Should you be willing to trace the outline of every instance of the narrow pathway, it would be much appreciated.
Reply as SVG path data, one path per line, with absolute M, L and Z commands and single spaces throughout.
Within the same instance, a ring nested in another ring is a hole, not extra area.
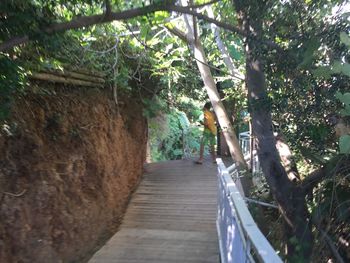
M 200 263 L 209 262 L 219 262 L 219 252 L 215 222 L 216 214 L 216 166 L 208 161 L 202 165 L 196 165 L 190 160 L 179 160 L 150 164 L 146 166 L 146 172 L 143 179 L 131 200 L 119 231 L 91 258 L 90 263 L 125 263 L 138 263 L 147 262 L 151 263 L 162 262 L 196 262 Z

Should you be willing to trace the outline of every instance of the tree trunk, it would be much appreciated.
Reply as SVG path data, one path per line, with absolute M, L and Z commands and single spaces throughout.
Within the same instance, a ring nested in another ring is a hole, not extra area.
M 300 177 L 296 164 L 293 159 L 292 153 L 289 147 L 283 137 L 281 133 L 276 136 L 276 146 L 283 165 L 285 170 L 287 171 L 288 178 L 295 183 L 296 183 L 300 181 Z
M 255 41 L 248 37 L 246 41 L 246 79 L 249 103 L 252 120 L 253 135 L 257 138 L 257 151 L 260 163 L 264 174 L 270 187 L 271 192 L 278 203 L 285 220 L 285 230 L 288 252 L 288 259 L 292 262 L 297 261 L 302 262 L 306 261 L 310 258 L 313 240 L 311 230 L 311 222 L 307 222 L 309 218 L 305 200 L 305 196 L 301 188 L 296 186 L 288 177 L 287 173 L 281 163 L 279 154 L 276 148 L 276 140 L 274 136 L 270 108 L 271 103 L 267 95 L 262 61 L 259 52 L 254 52 L 259 48 Z M 244 0 L 234 0 L 235 5 L 242 29 L 246 31 L 247 35 L 261 36 L 262 28 L 262 23 L 261 16 L 264 10 L 263 2 L 250 1 Z
M 207 92 L 210 100 L 212 104 L 224 136 L 229 148 L 231 155 L 235 161 L 237 166 L 241 169 L 247 169 L 247 166 L 244 157 L 240 148 L 239 143 L 232 125 L 229 119 L 225 109 L 222 103 L 213 78 L 210 71 L 209 67 L 207 65 L 207 61 L 205 56 L 204 51 L 199 41 L 196 41 L 193 46 L 194 51 L 194 55 Z
M 303 191 L 299 188 L 295 186 L 293 182 L 289 180 L 288 176 L 280 161 L 280 157 L 276 147 L 276 141 L 272 129 L 272 124 L 271 115 L 268 108 L 266 100 L 266 93 L 261 63 L 247 54 L 247 82 L 249 98 L 249 102 L 251 106 L 252 124 L 254 134 L 252 135 L 257 138 L 257 151 L 259 160 L 264 174 L 270 187 L 271 192 L 278 203 L 281 211 L 286 221 L 286 236 L 288 247 L 288 255 L 294 255 L 308 260 L 311 253 L 312 236 L 310 227 L 307 223 L 308 214 Z M 249 48 L 247 48 L 247 53 L 249 52 Z M 296 239 L 298 242 L 293 241 Z M 299 250 L 301 253 L 297 253 Z
M 218 26 L 212 23 L 211 26 L 212 31 L 218 48 L 222 56 L 224 62 L 232 77 L 236 78 L 240 80 L 244 80 L 244 78 L 243 74 L 238 71 L 235 67 L 232 59 L 228 51 L 226 46 L 223 42 L 220 36 L 220 30 Z M 210 4 L 207 8 L 208 15 L 209 17 L 214 19 L 214 15 L 211 7 Z
M 184 15 L 184 18 L 188 33 L 185 38 L 193 50 L 194 56 L 208 95 L 221 128 L 225 139 L 228 145 L 230 153 L 235 162 L 238 169 L 248 171 L 248 167 L 244 159 L 244 157 L 239 145 L 239 142 L 236 135 L 223 104 L 221 101 L 215 82 L 209 68 L 205 54 L 197 34 L 197 27 L 196 20 L 192 17 L 187 16 L 189 15 Z M 187 0 L 181 0 L 182 5 L 187 5 Z M 246 191 L 248 189 L 242 188 Z

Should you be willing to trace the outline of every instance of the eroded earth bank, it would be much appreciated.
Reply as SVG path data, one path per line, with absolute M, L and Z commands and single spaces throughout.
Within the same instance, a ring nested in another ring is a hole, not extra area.
M 122 216 L 131 193 L 139 181 L 145 156 L 147 136 L 147 123 L 142 114 L 141 103 L 136 100 L 125 100 L 117 106 L 110 91 L 87 88 L 53 86 L 43 92 L 30 93 L 17 98 L 9 121 L 1 128 L 0 143 L 0 262 L 74 262 L 85 261 L 98 245 L 115 231 Z

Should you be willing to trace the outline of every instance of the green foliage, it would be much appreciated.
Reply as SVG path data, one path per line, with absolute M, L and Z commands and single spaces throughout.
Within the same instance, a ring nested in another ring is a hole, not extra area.
M 155 118 L 156 116 L 160 114 L 161 111 L 166 110 L 166 104 L 162 101 L 156 97 L 151 99 L 145 98 L 142 100 L 143 102 L 144 107 L 143 114 L 147 119 Z
M 312 37 L 312 38 L 305 41 L 305 45 L 306 46 L 302 47 L 303 52 L 299 52 L 300 58 L 301 56 L 301 61 L 299 65 L 300 68 L 309 68 L 312 64 L 315 59 L 315 54 L 321 45 L 320 39 L 316 38 L 317 37 Z
M 178 109 L 181 111 L 186 113 L 186 115 L 191 123 L 195 123 L 198 120 L 202 113 L 202 111 L 199 105 L 193 100 L 188 98 L 182 97 L 176 104 L 177 109 Z
M 322 1 L 318 3 L 311 1 L 307 6 L 291 2 L 281 6 L 277 3 L 271 4 L 271 12 L 266 15 L 274 18 L 274 23 L 265 29 L 271 36 L 278 37 L 288 51 L 283 54 L 269 52 L 265 53 L 266 63 L 268 90 L 269 96 L 272 100 L 272 111 L 274 120 L 279 123 L 283 134 L 287 137 L 293 149 L 298 152 L 316 153 L 322 157 L 333 155 L 337 146 L 337 142 L 327 117 L 344 111 L 334 98 L 336 92 L 346 92 L 350 84 L 350 80 L 347 74 L 348 68 L 348 49 L 346 45 L 347 34 L 349 26 L 341 17 L 335 18 L 326 26 L 326 21 L 330 21 L 331 9 L 337 3 L 330 1 Z M 305 158 L 310 161 L 309 154 Z M 322 3 L 328 4 L 326 8 Z
M 65 21 L 79 15 L 89 15 L 95 12 L 101 12 L 101 2 L 92 0 L 68 0 L 64 1 L 52 0 L 30 0 L 26 1 L 20 0 L 13 0 L 9 1 L 5 0 L 0 2 L 0 10 L 2 10 L 2 14 L 0 16 L 1 21 L 0 36 L 0 42 L 18 35 L 28 35 L 31 39 L 36 39 L 41 37 L 39 33 L 40 29 L 54 22 Z
M 344 108 L 340 111 L 341 116 L 346 117 L 346 116 L 350 116 L 350 93 L 345 93 L 343 94 L 339 92 L 338 91 L 335 95 L 335 96 L 340 102 L 344 104 Z M 342 135 L 339 139 L 339 152 L 342 154 L 350 154 L 350 135 Z
M 348 46 L 349 49 L 350 47 L 350 38 L 345 32 L 341 32 L 340 35 L 340 41 L 344 44 Z
M 350 77 L 350 65 L 347 61 L 342 62 L 340 59 L 336 59 L 331 65 L 327 66 L 320 66 L 315 69 L 312 70 L 312 73 L 317 77 L 322 77 L 326 79 L 329 79 L 332 75 L 337 74 L 343 74 L 349 77 Z M 350 48 L 350 37 L 344 32 L 340 32 L 340 43 L 344 44 L 347 50 L 349 50 Z
M 174 107 L 167 108 L 165 103 L 159 98 L 153 100 L 153 101 L 146 105 L 145 113 L 148 117 L 149 137 L 151 152 L 152 161 L 169 160 L 193 157 L 194 155 L 198 155 L 202 133 L 201 126 L 197 126 L 197 122 L 202 112 L 198 105 L 202 105 L 203 103 L 182 97 L 179 98 Z
M 350 182 L 347 176 L 338 175 L 322 183 L 320 187 L 314 193 L 313 199 L 314 202 L 311 211 L 312 220 L 322 226 L 327 226 L 327 234 L 335 240 L 349 233 L 350 227 L 350 205 L 349 201 L 350 199 L 349 184 Z M 341 255 L 347 250 L 347 246 L 338 245 L 338 249 Z M 320 251 L 321 255 L 317 256 L 319 257 L 324 256 L 324 251 Z
M 151 151 L 151 156 L 153 161 L 181 159 L 181 158 L 190 157 L 198 152 L 200 141 L 200 131 L 198 127 L 191 125 L 185 113 L 174 109 L 172 109 L 168 114 L 158 113 L 157 117 L 155 117 L 149 120 L 149 136 Z
M 339 92 L 338 91 L 335 95 L 335 96 L 340 102 L 344 104 L 344 108 L 340 111 L 340 114 L 343 116 L 350 116 L 350 93 L 347 93 L 349 92 L 343 94 Z
M 339 138 L 339 143 L 340 153 L 343 154 L 350 154 L 350 135 L 344 135 Z

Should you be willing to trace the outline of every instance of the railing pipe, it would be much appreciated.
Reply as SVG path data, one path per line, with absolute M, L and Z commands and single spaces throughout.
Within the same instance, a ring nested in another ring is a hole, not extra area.
M 217 226 L 221 257 L 221 263 L 231 263 L 254 262 L 254 257 L 258 262 L 265 263 L 282 263 L 282 261 L 277 254 L 268 241 L 258 228 L 247 207 L 244 198 L 240 193 L 235 183 L 231 177 L 228 170 L 220 158 L 217 159 L 218 167 L 218 205 Z M 233 168 L 231 165 L 231 171 Z

